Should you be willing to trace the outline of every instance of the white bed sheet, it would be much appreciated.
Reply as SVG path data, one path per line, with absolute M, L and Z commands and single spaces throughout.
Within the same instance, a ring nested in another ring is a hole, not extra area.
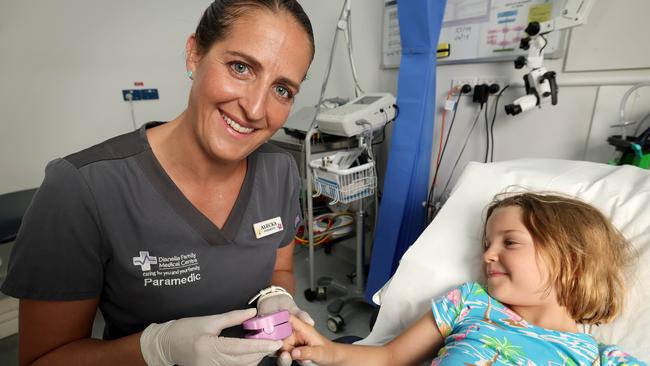
M 515 185 L 531 190 L 554 191 L 576 196 L 598 207 L 636 247 L 639 254 L 638 263 L 629 282 L 629 289 L 623 314 L 613 323 L 585 329 L 601 342 L 617 344 L 624 350 L 645 361 L 650 359 L 650 172 L 631 166 L 612 166 L 590 162 L 540 159 L 524 159 L 489 164 L 468 163 L 451 196 L 435 219 L 404 255 L 394 276 L 374 297 L 382 305 L 372 333 L 358 344 L 383 344 L 396 336 L 430 309 L 430 300 L 441 295 L 447 290 L 463 282 L 479 279 L 481 268 L 481 253 L 480 238 L 484 209 L 496 193 L 502 192 Z

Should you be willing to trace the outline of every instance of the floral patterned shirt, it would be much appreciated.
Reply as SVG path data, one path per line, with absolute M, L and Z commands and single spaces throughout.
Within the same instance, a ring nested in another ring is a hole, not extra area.
M 478 283 L 468 282 L 450 291 L 444 296 L 433 301 L 432 308 L 433 314 L 440 332 L 444 338 L 444 344 L 431 366 L 446 365 L 479 365 L 483 366 L 498 365 L 523 365 L 527 366 L 542 365 L 548 366 L 553 365 L 647 365 L 620 351 L 617 347 L 600 345 L 588 334 L 556 331 L 542 328 L 529 323 L 513 311 L 488 295 L 485 289 Z

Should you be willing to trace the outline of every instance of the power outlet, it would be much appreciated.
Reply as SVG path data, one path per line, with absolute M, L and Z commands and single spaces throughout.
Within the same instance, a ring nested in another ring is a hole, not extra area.
M 463 85 L 468 84 L 473 88 L 477 85 L 481 84 L 485 84 L 489 85 L 494 84 L 498 84 L 501 90 L 507 82 L 507 79 L 494 76 L 480 76 L 478 77 L 459 77 L 453 78 L 451 84 L 451 88 L 454 89 L 454 95 L 458 95 L 460 89 Z
M 123 100 L 126 101 L 153 100 L 159 99 L 159 97 L 158 89 L 126 89 L 122 90 Z
M 478 78 L 476 77 L 459 77 L 452 79 L 451 85 L 451 89 L 453 89 L 456 96 L 459 92 L 461 87 L 466 84 L 470 85 L 472 88 L 476 85 L 478 84 Z

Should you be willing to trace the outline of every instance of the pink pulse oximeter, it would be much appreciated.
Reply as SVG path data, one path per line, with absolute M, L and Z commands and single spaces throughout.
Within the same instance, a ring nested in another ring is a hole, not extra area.
M 263 316 L 257 316 L 243 322 L 242 324 L 244 329 L 253 331 L 245 335 L 245 338 L 250 339 L 282 340 L 288 337 L 292 334 L 292 328 L 289 322 L 289 313 L 286 309 L 275 313 Z

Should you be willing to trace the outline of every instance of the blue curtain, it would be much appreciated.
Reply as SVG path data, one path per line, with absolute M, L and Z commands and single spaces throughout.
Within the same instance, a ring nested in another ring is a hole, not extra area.
M 385 284 L 395 271 L 403 254 L 418 237 L 426 226 L 426 209 L 423 205 L 427 198 L 435 111 L 436 53 L 446 0 L 400 0 L 397 2 L 402 52 L 399 73 L 397 101 L 399 113 L 393 127 L 393 131 L 379 214 L 366 289 L 366 297 L 369 302 L 374 293 Z

